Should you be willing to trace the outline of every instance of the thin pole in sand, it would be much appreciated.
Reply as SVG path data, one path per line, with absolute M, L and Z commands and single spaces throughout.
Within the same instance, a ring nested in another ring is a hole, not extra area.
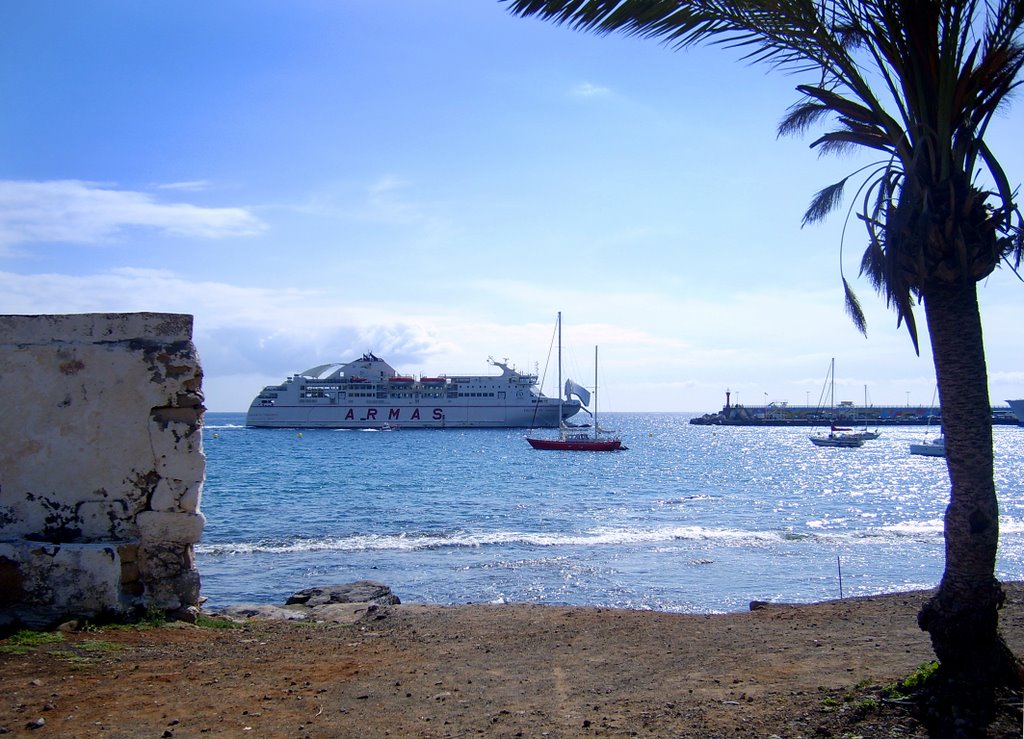
M 842 579 L 841 562 L 840 557 L 837 553 L 836 561 L 837 559 L 837 566 L 839 586 L 839 595 L 840 599 L 843 599 L 843 590 Z

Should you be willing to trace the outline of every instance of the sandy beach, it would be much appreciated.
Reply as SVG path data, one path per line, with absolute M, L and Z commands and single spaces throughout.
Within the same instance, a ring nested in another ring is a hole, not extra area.
M 520 605 L 384 606 L 353 624 L 253 621 L 231 628 L 173 624 L 157 627 L 83 629 L 17 654 L 7 639 L 0 657 L 0 731 L 55 737 L 184 737 L 217 736 L 321 737 L 600 736 L 697 737 L 927 736 L 904 706 L 874 701 L 880 687 L 902 679 L 933 657 L 927 635 L 917 628 L 915 616 L 927 593 L 914 592 L 796 606 L 778 605 L 726 615 L 686 615 L 609 609 Z M 1016 654 L 1024 653 L 1024 585 L 1010 584 L 1000 627 Z M 994 726 L 991 736 L 1021 736 L 1019 705 Z

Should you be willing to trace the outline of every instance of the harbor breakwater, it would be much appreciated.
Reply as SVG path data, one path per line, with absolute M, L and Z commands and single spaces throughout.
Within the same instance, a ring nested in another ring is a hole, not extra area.
M 899 426 L 941 426 L 942 418 L 940 406 L 858 406 L 846 403 L 831 409 L 814 406 L 793 406 L 783 403 L 774 403 L 758 406 L 748 406 L 727 403 L 720 411 L 692 418 L 689 423 L 696 425 L 769 426 L 793 426 L 822 427 L 831 425 L 884 427 Z M 1024 425 L 1008 408 L 992 408 L 993 425 Z

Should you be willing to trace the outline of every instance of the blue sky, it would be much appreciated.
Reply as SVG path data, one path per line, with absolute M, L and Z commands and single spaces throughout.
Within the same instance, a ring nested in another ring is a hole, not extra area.
M 727 387 L 744 403 L 817 401 L 831 357 L 837 358 L 837 399 L 896 404 L 932 402 L 934 374 L 927 340 L 920 356 L 864 280 L 854 280 L 870 320 L 867 339 L 857 333 L 843 311 L 839 268 L 855 279 L 864 241 L 851 223 L 840 260 L 841 212 L 821 226 L 800 228 L 801 215 L 813 194 L 869 160 L 819 158 L 804 139 L 776 139 L 775 129 L 803 79 L 744 64 L 724 49 L 671 50 L 653 41 L 588 35 L 510 14 L 489 0 L 307 0 L 146 3 L 112 0 L 81 3 L 38 0 L 0 5 L 0 96 L 0 313 L 163 311 L 193 314 L 210 410 L 243 410 L 261 387 L 309 367 L 373 351 L 408 373 L 487 373 L 489 355 L 543 371 L 557 311 L 563 311 L 568 372 L 591 384 L 593 345 L 601 345 L 601 408 L 612 411 L 709 411 L 721 407 Z M 1024 345 L 1019 336 L 1021 285 L 1008 270 L 999 270 L 981 288 L 992 402 L 1024 396 Z M 997 120 L 988 138 L 1014 183 L 1024 179 L 1024 108 L 1019 104 Z

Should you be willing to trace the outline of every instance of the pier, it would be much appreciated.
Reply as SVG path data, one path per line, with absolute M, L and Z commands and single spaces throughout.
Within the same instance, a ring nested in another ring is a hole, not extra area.
M 809 427 L 833 425 L 871 427 L 942 425 L 941 409 L 937 406 L 859 406 L 846 402 L 832 408 L 771 402 L 766 405 L 754 406 L 731 404 L 727 398 L 726 404 L 718 413 L 708 413 L 690 420 L 690 424 L 701 425 L 752 426 L 798 426 Z M 992 420 L 994 425 L 1017 425 L 1022 423 L 1009 408 L 992 408 Z

